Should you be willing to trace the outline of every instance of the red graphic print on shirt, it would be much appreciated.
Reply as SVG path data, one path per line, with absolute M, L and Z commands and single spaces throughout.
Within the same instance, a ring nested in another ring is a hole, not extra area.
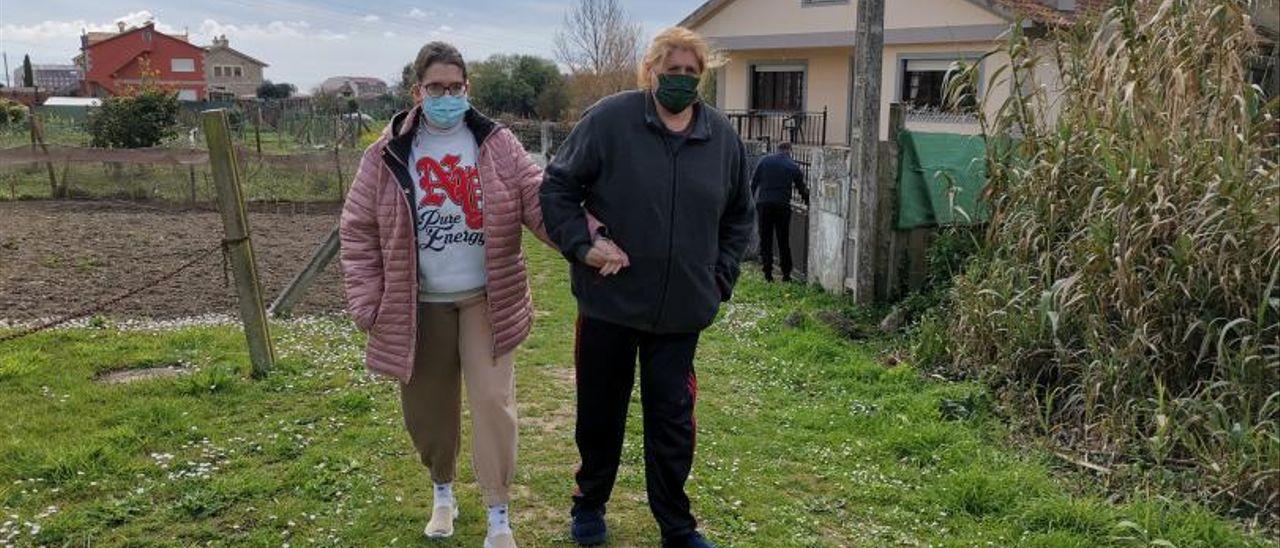
M 482 198 L 478 171 L 475 166 L 459 166 L 460 156 L 448 153 L 439 161 L 427 155 L 417 161 L 416 167 L 422 175 L 418 183 L 425 194 L 419 204 L 437 207 L 443 204 L 446 197 L 463 209 L 466 219 L 466 225 L 473 230 L 481 230 L 483 225 Z

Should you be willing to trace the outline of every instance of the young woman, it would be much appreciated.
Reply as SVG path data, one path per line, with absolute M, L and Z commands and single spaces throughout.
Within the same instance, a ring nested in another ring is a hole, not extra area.
M 422 47 L 414 64 L 416 107 L 395 116 L 379 140 L 366 150 L 341 215 L 341 260 L 349 313 L 368 336 L 366 363 L 370 370 L 399 378 L 404 421 L 414 445 L 434 484 L 433 512 L 424 532 L 428 537 L 449 537 L 458 513 L 452 489 L 460 446 L 461 386 L 465 381 L 474 428 L 473 465 L 488 508 L 489 527 L 485 547 L 515 547 L 507 508 L 517 453 L 517 416 L 513 367 L 513 352 L 529 333 L 533 313 L 521 244 L 522 225 L 547 242 L 539 204 L 541 169 L 532 162 L 513 133 L 469 107 L 466 65 L 457 48 L 436 41 Z

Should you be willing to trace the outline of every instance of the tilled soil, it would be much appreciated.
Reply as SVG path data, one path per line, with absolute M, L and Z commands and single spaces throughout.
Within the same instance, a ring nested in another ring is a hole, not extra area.
M 20 322 L 57 317 L 140 286 L 154 286 L 109 308 L 101 314 L 108 317 L 169 319 L 213 313 L 236 313 L 235 287 L 224 279 L 222 254 L 218 251 L 164 283 L 151 282 L 222 239 L 222 220 L 215 211 L 169 209 L 124 202 L 38 201 L 34 202 L 0 202 L 0 320 Z M 252 206 L 249 220 L 258 271 L 268 305 L 293 278 L 338 221 L 338 205 L 312 205 L 305 208 L 266 206 Z M 336 258 L 317 279 L 294 310 L 294 314 L 338 312 L 344 308 L 341 281 Z

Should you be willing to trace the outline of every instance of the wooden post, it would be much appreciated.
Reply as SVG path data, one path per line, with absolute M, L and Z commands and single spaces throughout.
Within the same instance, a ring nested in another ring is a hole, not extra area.
M 854 88 L 852 100 L 854 133 L 851 140 L 851 182 L 856 194 L 848 198 L 846 214 L 846 286 L 852 288 L 855 302 L 866 304 L 874 300 L 875 218 L 877 203 L 878 153 L 885 0 L 858 0 L 857 9 Z
M 926 256 L 929 244 L 929 237 L 932 227 L 918 227 L 910 230 L 907 234 L 906 252 L 907 256 L 907 282 L 908 290 L 913 292 L 923 288 L 927 277 L 927 263 Z
M 29 114 L 31 137 L 33 143 L 37 143 L 43 153 L 46 157 L 46 166 L 51 188 L 51 198 L 55 199 L 64 197 L 59 185 L 54 166 L 49 156 L 49 151 L 46 143 L 44 139 L 43 129 L 33 109 Z
M 338 227 L 334 227 L 329 234 L 324 242 L 316 249 L 308 263 L 295 277 L 271 305 L 268 311 L 274 317 L 281 317 L 288 316 L 295 305 L 303 296 L 316 277 L 325 269 L 328 264 L 339 251 L 340 243 Z
M 368 131 L 362 112 L 358 107 L 356 112 L 357 124 L 357 131 L 350 136 L 350 146 L 354 148 L 358 146 L 360 138 Z
M 340 203 L 345 199 L 345 185 L 344 176 L 342 170 L 340 154 L 337 144 L 335 143 L 333 150 L 335 165 L 335 170 L 337 178 L 337 187 L 338 193 L 337 198 Z
M 551 139 L 552 122 L 545 121 L 540 124 L 541 149 L 541 153 L 545 161 L 549 161 L 549 154 L 552 146 Z
M 262 119 L 261 104 L 259 101 L 256 105 L 255 139 L 257 155 L 262 156 L 262 146 L 260 132 L 260 127 L 262 124 Z
M 195 168 L 195 164 L 189 164 L 189 203 L 190 207 L 194 208 L 197 200 L 197 189 Z
M 240 315 L 244 326 L 254 377 L 263 377 L 273 368 L 275 358 L 252 246 L 243 192 L 240 181 L 240 167 L 232 141 L 225 108 L 204 111 L 202 123 L 209 151 L 209 159 L 224 227 L 224 246 L 231 260 L 238 297 Z
M 888 140 L 880 144 L 880 152 L 878 185 L 879 202 L 876 227 L 876 295 L 878 300 L 889 301 L 897 298 L 898 288 L 898 272 L 900 268 L 898 240 L 894 222 L 898 201 L 899 149 L 898 138 L 904 123 L 904 110 L 902 104 L 893 102 L 890 106 L 890 115 Z
M 63 166 L 60 185 L 59 185 L 65 197 L 72 197 L 72 190 L 69 184 L 69 167 L 70 163 L 69 159 L 66 159 Z
M 333 135 L 333 141 L 335 149 L 342 138 L 341 132 L 342 128 L 342 116 L 340 111 L 335 111 Z

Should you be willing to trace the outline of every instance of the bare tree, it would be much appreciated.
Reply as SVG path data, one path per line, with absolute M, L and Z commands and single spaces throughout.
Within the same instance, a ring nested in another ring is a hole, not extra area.
M 634 77 L 640 54 L 642 28 L 621 6 L 618 0 L 577 0 L 576 4 L 565 16 L 562 27 L 555 37 L 555 57 L 570 69 L 573 95 L 573 108 L 579 112 L 603 96 L 634 87 Z

